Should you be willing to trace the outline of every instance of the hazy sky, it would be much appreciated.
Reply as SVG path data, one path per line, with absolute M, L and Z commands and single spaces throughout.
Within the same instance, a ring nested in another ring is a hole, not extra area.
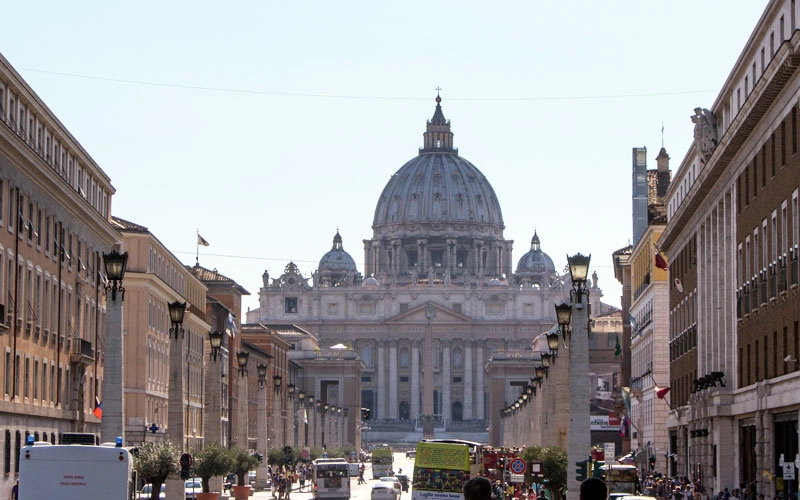
M 363 240 L 370 237 L 375 206 L 388 177 L 419 152 L 426 121 L 433 115 L 438 85 L 460 155 L 475 164 L 492 183 L 503 210 L 506 239 L 514 239 L 514 265 L 529 248 L 534 229 L 559 270 L 566 264 L 566 253 L 589 253 L 607 303 L 619 305 L 620 285 L 614 278 L 611 254 L 631 241 L 631 147 L 647 146 L 650 169 L 664 140 L 674 173 L 692 142 L 694 107 L 710 107 L 766 6 L 766 0 L 445 2 L 425 1 L 380 2 L 164 1 L 130 2 L 7 2 L 1 7 L 0 50 L 107 174 L 116 188 L 111 213 L 146 227 L 185 264 L 195 264 L 196 230 L 212 245 L 200 248 L 200 264 L 228 276 L 250 291 L 244 310 L 256 307 L 264 269 L 276 278 L 291 259 L 310 277 L 339 227 L 345 247 L 363 272 Z

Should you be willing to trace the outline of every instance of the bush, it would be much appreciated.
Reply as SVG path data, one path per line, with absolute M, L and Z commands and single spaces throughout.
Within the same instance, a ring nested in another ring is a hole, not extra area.
M 178 463 L 180 451 L 177 447 L 168 441 L 161 442 L 144 442 L 138 446 L 138 455 L 134 460 L 134 468 L 137 472 L 138 477 L 147 483 L 152 483 L 152 494 L 151 499 L 156 500 L 158 499 L 161 486 L 170 475 L 177 474 L 179 470 Z
M 210 443 L 200 450 L 194 452 L 195 474 L 202 479 L 202 488 L 204 493 L 208 493 L 210 488 L 209 483 L 210 478 L 214 476 L 222 476 L 230 472 L 233 466 L 232 456 L 230 452 L 216 443 Z
M 231 472 L 237 476 L 237 486 L 243 486 L 247 485 L 247 479 L 249 471 L 256 468 L 258 465 L 258 459 L 254 456 L 250 454 L 248 450 L 236 447 L 229 450 L 231 461 Z

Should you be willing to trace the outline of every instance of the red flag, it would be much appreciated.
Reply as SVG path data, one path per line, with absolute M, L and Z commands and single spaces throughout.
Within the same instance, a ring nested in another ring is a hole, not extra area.
M 656 267 L 664 270 L 668 270 L 668 265 L 666 260 L 656 248 L 655 259 L 655 265 Z
M 93 415 L 102 420 L 102 414 L 103 414 L 101 401 L 96 397 L 96 405 L 93 411 Z
M 660 399 L 664 399 L 670 390 L 670 387 L 659 388 L 658 386 L 655 386 L 655 390 L 657 398 Z

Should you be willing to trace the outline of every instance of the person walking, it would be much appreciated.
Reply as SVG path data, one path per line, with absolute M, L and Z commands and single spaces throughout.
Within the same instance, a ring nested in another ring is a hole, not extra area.
M 18 500 L 19 498 L 19 480 L 16 480 L 15 484 L 12 486 L 11 493 L 11 500 Z

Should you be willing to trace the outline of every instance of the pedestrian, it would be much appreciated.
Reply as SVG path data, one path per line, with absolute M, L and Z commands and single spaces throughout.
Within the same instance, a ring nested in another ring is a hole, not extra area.
M 491 500 L 492 494 L 492 483 L 485 477 L 479 476 L 468 480 L 464 485 L 463 490 L 465 500 Z
M 580 500 L 606 500 L 608 495 L 607 485 L 602 479 L 594 477 L 589 477 L 582 482 L 580 486 L 580 492 L 579 496 Z
M 18 500 L 19 496 L 19 480 L 16 480 L 15 484 L 12 486 L 11 493 L 11 500 Z

